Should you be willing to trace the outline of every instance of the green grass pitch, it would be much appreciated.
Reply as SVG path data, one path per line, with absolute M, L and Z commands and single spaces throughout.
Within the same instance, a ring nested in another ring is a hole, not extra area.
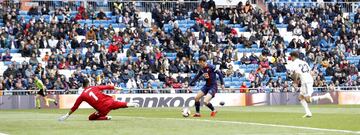
M 216 118 L 210 118 L 210 113 L 208 109 L 204 107 L 201 108 L 203 117 L 199 118 L 184 118 L 181 114 L 181 108 L 131 108 L 115 110 L 110 113 L 113 118 L 111 121 L 88 121 L 86 117 L 95 110 L 92 109 L 82 109 L 78 110 L 66 121 L 58 123 L 57 118 L 69 111 L 67 110 L 54 109 L 10 110 L 0 110 L 0 134 L 23 134 L 36 135 L 40 134 L 49 135 L 85 135 L 98 134 L 102 135 L 113 134 L 146 135 L 155 135 L 159 134 L 164 135 L 207 135 L 260 134 L 272 134 L 276 135 L 283 134 L 322 134 L 326 135 L 343 134 L 360 134 L 360 106 L 320 105 L 315 105 L 309 106 L 313 113 L 313 118 L 302 118 L 303 110 L 301 106 L 272 106 L 250 107 L 217 107 L 219 112 Z M 195 110 L 191 108 L 192 113 Z

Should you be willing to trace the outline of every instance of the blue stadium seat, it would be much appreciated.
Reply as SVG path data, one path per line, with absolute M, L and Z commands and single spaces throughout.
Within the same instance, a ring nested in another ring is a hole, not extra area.
M 158 88 L 158 83 L 156 82 L 154 82 L 151 84 L 152 88 Z
M 247 49 L 242 48 L 238 48 L 238 52 L 243 53 L 244 51 L 245 53 Z
M 179 23 L 178 26 L 178 27 L 182 28 L 180 27 L 186 27 L 186 23 L 182 24 Z
M 194 52 L 194 57 L 199 57 L 200 55 L 197 51 L 195 54 Z
M 96 75 L 99 75 L 103 73 L 103 70 L 97 70 L 96 73 Z
M 187 23 L 194 24 L 195 24 L 196 21 L 194 20 L 187 20 Z
M 232 82 L 230 83 L 233 87 L 234 86 L 240 87 L 241 86 L 241 82 Z
M 110 12 L 105 12 L 105 13 L 107 17 L 111 17 L 112 15 L 112 13 Z
M 186 32 L 187 28 L 181 27 L 180 26 L 180 30 L 184 33 Z
M 332 78 L 332 76 L 325 76 L 325 80 L 331 80 Z
M 195 24 L 186 24 L 186 28 L 190 28 Z
M 123 49 L 129 49 L 131 45 L 129 44 L 125 44 L 127 45 L 124 45 Z
M 276 27 L 279 28 L 287 28 L 288 25 L 286 24 L 277 24 Z
M 10 61 L 4 61 L 4 65 L 7 66 L 13 63 Z
M 353 77 L 352 75 L 352 80 L 357 80 L 358 77 L 355 75 Z
M 138 61 L 140 59 L 137 57 L 132 57 L 131 60 L 134 61 Z
M 236 48 L 240 49 L 238 48 L 244 48 L 244 45 L 242 44 L 237 44 L 236 47 Z
M 275 74 L 276 77 L 281 76 L 286 76 L 286 73 L 285 72 L 281 73 L 282 72 L 278 73 L 280 72 L 276 73 Z
M 250 47 L 253 48 L 258 48 L 260 47 L 256 44 L 254 44 Z
M 60 15 L 57 16 L 58 20 L 63 20 L 64 18 L 64 16 Z
M 187 24 L 187 21 L 185 20 L 178 20 L 178 24 L 180 25 L 181 24 Z
M 238 28 L 240 32 L 246 32 L 246 28 Z
M 231 81 L 232 79 L 228 77 L 226 77 L 225 76 L 224 81 Z
M 177 57 L 167 57 L 170 61 L 174 61 L 176 58 Z
M 229 88 L 233 89 L 240 88 L 238 86 L 229 86 Z M 234 91 L 237 92 L 239 91 Z
M 234 28 L 242 28 L 241 24 L 236 24 L 235 23 Z
M 247 68 L 247 65 L 243 64 L 243 65 L 238 66 L 241 68 Z M 239 62 L 240 62 L 240 61 L 239 60 Z
M 238 77 L 232 77 L 231 80 L 234 81 L 240 81 L 240 78 Z
M 226 87 L 224 88 L 230 88 L 231 84 L 229 82 L 225 82 L 224 86 Z
M 26 11 L 19 11 L 19 15 L 27 15 L 28 12 Z
M 10 53 L 18 53 L 19 49 L 10 49 Z
M 326 73 L 326 68 L 320 68 L 320 71 L 324 73 L 325 71 Z
M 126 84 L 124 83 L 120 83 L 120 87 L 122 88 L 126 88 Z
M 249 68 L 256 68 L 260 65 L 256 64 L 250 64 L 246 66 Z
M 176 57 L 176 53 L 166 53 L 165 56 L 168 57 Z
M 245 71 L 246 73 L 250 73 L 251 71 L 256 70 L 251 68 L 246 68 Z

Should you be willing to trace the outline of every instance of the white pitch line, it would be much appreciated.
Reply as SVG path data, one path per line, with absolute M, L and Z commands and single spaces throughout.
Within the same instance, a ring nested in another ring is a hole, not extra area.
M 273 127 L 286 128 L 301 129 L 318 131 L 335 132 L 343 133 L 360 134 L 360 131 L 342 130 L 334 129 L 316 128 L 311 127 L 295 126 L 285 125 L 269 124 L 259 123 L 249 122 L 231 121 L 214 120 L 200 119 L 189 119 L 171 118 L 155 118 L 141 117 L 123 116 L 119 116 L 122 117 L 132 118 L 149 119 L 157 119 L 172 120 L 189 121 L 207 122 L 212 123 L 221 123 L 234 124 L 249 125 L 262 126 Z
M 0 131 L 0 135 L 7 135 L 9 134 L 1 133 Z

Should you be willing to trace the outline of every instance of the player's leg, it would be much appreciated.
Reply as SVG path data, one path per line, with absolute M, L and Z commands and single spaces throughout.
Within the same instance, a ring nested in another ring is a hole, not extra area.
M 41 103 L 40 99 L 41 95 L 37 94 L 36 95 L 35 100 L 36 108 L 40 109 L 41 107 L 40 101 Z
M 217 91 L 217 86 L 216 86 L 212 88 L 211 88 L 206 95 L 204 100 L 204 104 L 212 111 L 211 114 L 212 117 L 216 117 L 215 116 L 217 112 L 213 106 L 210 101 L 214 98 Z
M 312 114 L 308 106 L 309 100 L 310 102 L 310 98 L 307 88 L 308 90 L 308 84 L 304 83 L 301 86 L 300 90 L 300 94 L 299 98 L 300 102 L 304 109 L 306 114 L 305 113 L 304 117 L 311 117 L 312 115 Z
M 37 92 L 36 98 L 35 96 L 36 100 L 36 106 L 39 110 L 41 107 L 41 102 L 40 98 L 43 97 L 45 97 L 44 91 L 41 89 Z
M 57 103 L 55 99 L 51 98 L 50 98 L 47 96 L 44 97 L 46 101 L 46 105 L 49 106 L 49 102 L 51 102 L 55 104 L 57 107 Z
M 49 101 L 47 97 L 47 93 L 42 89 L 37 93 L 42 96 L 45 102 L 45 104 L 48 108 L 49 106 Z
M 97 112 L 92 113 L 89 117 L 88 116 L 89 120 L 111 120 L 111 117 L 110 116 L 106 116 L 106 114 L 104 114 Z
M 213 97 L 213 95 L 209 93 L 205 96 L 204 103 L 211 111 L 212 111 L 210 116 L 212 117 L 216 117 L 215 116 L 217 112 L 213 106 L 210 102 Z
M 203 91 L 204 87 L 200 92 L 199 90 L 195 98 L 195 106 L 196 114 L 195 112 L 194 117 L 200 117 L 200 100 L 205 94 Z
M 121 108 L 125 108 L 129 107 L 127 102 L 125 102 L 113 101 L 110 107 L 111 110 L 115 110 Z
M 130 102 L 128 104 L 127 102 L 127 107 L 133 107 L 138 108 L 140 105 L 138 103 Z
M 332 103 L 333 103 L 333 99 L 330 94 L 331 93 L 326 93 L 326 94 L 319 96 L 313 96 L 311 99 L 311 100 L 316 102 L 320 100 L 327 99 Z
M 331 93 L 326 93 L 326 94 L 318 96 L 315 96 L 311 97 L 311 102 L 316 102 L 320 100 L 327 99 L 332 103 L 333 103 L 333 100 L 330 94 Z M 308 89 L 310 90 L 309 94 L 310 92 L 313 93 L 313 87 L 311 86 L 308 87 L 312 87 Z

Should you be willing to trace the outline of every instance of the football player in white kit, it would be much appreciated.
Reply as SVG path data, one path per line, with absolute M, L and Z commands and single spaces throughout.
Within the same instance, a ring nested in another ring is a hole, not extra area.
M 333 100 L 330 94 L 328 93 L 325 94 L 320 96 L 311 96 L 313 92 L 313 86 L 314 80 L 311 74 L 311 69 L 307 62 L 304 61 L 299 59 L 299 52 L 295 51 L 290 53 L 291 61 L 286 66 L 287 70 L 290 71 L 293 82 L 299 84 L 300 82 L 298 81 L 301 81 L 300 93 L 299 98 L 301 104 L 304 108 L 306 113 L 303 117 L 308 117 L 306 118 L 312 117 L 312 113 L 308 107 L 308 103 L 314 102 L 325 99 L 329 99 L 332 104 Z

